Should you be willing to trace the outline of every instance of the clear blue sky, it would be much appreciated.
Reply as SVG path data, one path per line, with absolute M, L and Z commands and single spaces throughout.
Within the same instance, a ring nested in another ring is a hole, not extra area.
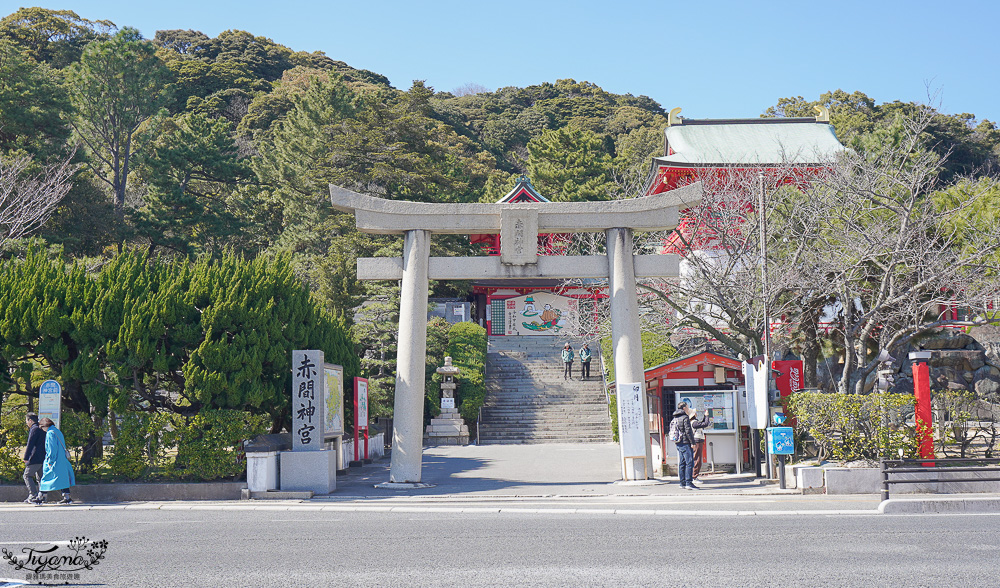
M 997 38 L 1000 4 L 994 0 L 937 2 L 884 0 L 819 2 L 687 1 L 619 0 L 615 2 L 523 0 L 487 2 L 477 0 L 417 1 L 376 0 L 164 1 L 79 0 L 24 2 L 0 0 L 3 16 L 27 5 L 72 9 L 86 19 L 109 19 L 119 26 L 134 26 L 150 39 L 158 29 L 195 29 L 213 37 L 227 29 L 242 29 L 298 50 L 319 51 L 353 66 L 385 74 L 397 88 L 407 89 L 414 79 L 422 79 L 438 90 L 451 90 L 470 82 L 488 87 L 523 86 L 565 78 L 590 81 L 611 92 L 650 96 L 668 109 L 679 105 L 690 118 L 755 117 L 782 97 L 801 95 L 809 100 L 828 90 L 863 91 L 880 103 L 895 100 L 929 102 L 947 113 L 969 112 L 996 122 L 1000 119 L 1000 48 Z M 928 88 L 938 96 L 928 100 Z

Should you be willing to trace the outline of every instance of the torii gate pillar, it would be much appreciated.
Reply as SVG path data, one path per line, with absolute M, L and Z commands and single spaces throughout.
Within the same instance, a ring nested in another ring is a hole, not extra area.
M 613 228 L 606 231 L 609 266 L 609 283 L 611 310 L 612 346 L 616 382 L 628 383 L 641 382 L 645 391 L 639 316 L 636 294 L 636 280 L 633 262 L 632 230 L 625 228 Z M 623 461 L 623 479 L 636 480 L 653 477 L 653 468 L 651 446 L 649 442 L 649 423 L 647 402 L 642 401 L 642 425 L 645 442 L 645 467 L 640 466 L 637 460 Z M 632 472 L 626 472 L 625 468 L 630 468 Z
M 428 268 L 430 244 L 430 234 L 423 230 L 408 230 L 404 236 L 403 271 L 400 298 L 400 316 L 397 347 L 397 372 L 395 388 L 394 415 L 420 415 L 421 418 L 394 419 L 390 472 L 390 483 L 419 483 L 421 479 L 425 377 L 426 336 L 428 293 Z

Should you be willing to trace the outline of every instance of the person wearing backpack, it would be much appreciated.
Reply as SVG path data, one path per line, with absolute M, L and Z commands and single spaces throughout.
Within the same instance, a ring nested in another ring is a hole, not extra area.
M 703 462 L 705 440 L 706 440 L 704 429 L 710 425 L 712 421 L 709 411 L 706 409 L 703 417 L 699 421 L 697 411 L 690 407 L 687 407 L 686 412 L 688 413 L 694 434 L 694 443 L 692 447 L 693 457 L 692 479 L 698 479 Z
M 692 446 L 695 442 L 694 431 L 691 426 L 690 418 L 686 411 L 688 405 L 684 402 L 679 402 L 669 426 L 669 439 L 675 443 L 678 456 L 678 472 L 682 489 L 691 490 L 699 489 L 693 483 L 692 473 L 693 469 L 693 459 Z

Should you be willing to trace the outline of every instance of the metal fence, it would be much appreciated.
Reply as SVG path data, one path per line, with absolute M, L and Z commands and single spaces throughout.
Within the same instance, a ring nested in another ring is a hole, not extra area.
M 1000 459 L 971 458 L 887 459 L 882 458 L 881 463 L 881 500 L 889 500 L 889 487 L 893 484 L 927 484 L 931 483 L 964 484 L 988 482 L 1000 482 Z M 959 474 L 958 476 L 948 474 Z

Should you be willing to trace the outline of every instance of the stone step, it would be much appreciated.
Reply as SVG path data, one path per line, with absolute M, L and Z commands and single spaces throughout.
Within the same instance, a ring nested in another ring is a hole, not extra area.
M 512 444 L 570 442 L 610 442 L 612 437 L 602 371 L 599 345 L 591 344 L 594 355 L 591 365 L 592 377 L 585 381 L 580 379 L 581 368 L 578 357 L 574 357 L 574 379 L 565 380 L 561 351 L 566 339 L 533 337 L 499 337 L 490 339 L 486 361 L 486 394 L 479 431 L 480 442 Z M 576 352 L 583 342 L 571 338 L 570 342 Z
M 582 437 L 555 436 L 551 437 L 517 438 L 485 437 L 480 435 L 480 443 L 484 445 L 489 444 L 529 444 L 552 443 L 607 443 L 612 441 L 612 437 L 609 435 L 605 437 L 598 436 Z

